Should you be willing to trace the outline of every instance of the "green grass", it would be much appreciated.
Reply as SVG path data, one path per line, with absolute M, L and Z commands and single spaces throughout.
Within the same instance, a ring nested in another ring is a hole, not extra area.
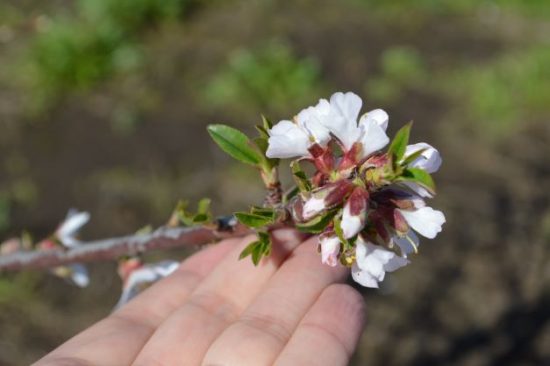
M 473 65 L 458 71 L 446 82 L 447 91 L 456 97 L 464 106 L 464 118 L 472 123 L 476 130 L 485 135 L 497 138 L 508 136 L 518 129 L 525 127 L 542 119 L 548 112 L 550 96 L 550 48 L 540 46 L 508 54 L 485 65 Z
M 289 46 L 283 43 L 272 42 L 261 47 L 250 50 L 241 50 L 232 54 L 228 63 L 212 78 L 204 92 L 205 101 L 221 107 L 254 108 L 261 108 L 265 110 L 287 111 L 312 101 L 320 88 L 320 76 L 318 67 L 314 59 L 308 58 L 300 58 L 295 55 Z
M 60 16 L 53 18 L 49 24 L 32 39 L 29 49 L 21 63 L 20 73 L 30 93 L 31 105 L 39 112 L 53 104 L 61 97 L 69 93 L 86 91 L 117 73 L 135 71 L 142 63 L 145 58 L 140 46 L 140 37 L 143 32 L 161 23 L 178 20 L 198 0 L 80 0 L 76 5 L 72 17 Z

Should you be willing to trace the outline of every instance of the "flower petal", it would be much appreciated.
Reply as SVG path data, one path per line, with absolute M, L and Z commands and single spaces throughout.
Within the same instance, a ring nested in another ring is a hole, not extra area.
M 382 109 L 376 109 L 371 111 L 370 111 L 363 115 L 360 120 L 359 124 L 363 123 L 367 123 L 367 121 L 372 121 L 374 122 L 381 127 L 383 131 L 386 131 L 388 126 L 389 118 L 388 114 Z
M 360 110 L 362 106 L 362 102 L 361 98 L 357 95 L 351 92 L 344 93 L 338 92 L 332 95 L 330 99 L 330 104 L 332 109 L 339 115 L 350 121 L 356 122 L 359 115 Z
M 272 158 L 290 158 L 300 156 L 309 156 L 308 148 L 311 144 L 308 134 L 293 122 L 287 120 L 283 120 L 278 123 L 269 131 L 270 137 L 268 141 L 269 145 L 265 155 Z
M 446 222 L 444 214 L 440 211 L 435 210 L 430 207 L 426 206 L 412 211 L 404 210 L 400 210 L 409 225 L 417 232 L 423 236 L 432 239 L 442 230 L 442 225 Z
M 335 236 L 330 236 L 328 237 L 321 237 L 320 242 L 321 249 L 322 263 L 326 264 L 333 267 L 338 264 L 338 256 L 340 249 L 341 244 L 339 238 Z
M 90 281 L 89 279 L 89 275 L 87 269 L 84 265 L 78 263 L 70 266 L 71 272 L 71 281 L 79 287 L 86 287 L 88 286 Z
M 356 262 L 352 271 L 352 276 L 356 282 L 368 287 L 379 287 L 373 285 L 373 281 L 379 282 L 383 281 L 386 272 L 392 272 L 408 264 L 410 262 L 405 258 L 400 257 L 393 252 L 384 248 L 364 241 L 360 236 L 356 243 Z
M 389 138 L 386 134 L 384 129 L 378 124 L 376 120 L 371 118 L 366 118 L 364 115 L 359 122 L 359 126 L 362 132 L 361 138 L 360 140 L 363 145 L 362 157 L 365 157 L 381 149 L 389 143 Z
M 403 185 L 409 189 L 417 195 L 421 197 L 428 198 L 433 198 L 433 194 L 429 192 L 429 191 L 420 185 L 414 182 L 400 182 L 399 185 Z
M 352 277 L 354 281 L 365 287 L 374 288 L 379 288 L 378 282 L 376 278 L 375 278 L 367 271 L 360 268 L 359 268 L 357 264 L 354 264 L 351 271 Z
M 404 258 L 407 258 L 408 254 L 415 253 L 419 245 L 419 239 L 413 230 L 409 230 L 405 237 L 401 237 L 396 235 L 392 238 L 393 242 L 400 248 Z
M 325 198 L 323 197 L 320 198 L 315 196 L 310 198 L 304 203 L 302 216 L 303 215 L 304 220 L 308 220 L 312 218 L 322 211 L 327 207 L 325 203 Z
M 325 99 L 320 99 L 317 105 L 313 107 L 309 107 L 303 110 L 296 116 L 296 120 L 299 126 L 305 130 L 315 142 L 322 146 L 326 146 L 330 139 L 330 131 L 326 126 L 329 122 L 331 108 L 329 102 Z
M 154 264 L 154 268 L 157 274 L 163 278 L 168 276 L 174 272 L 178 269 L 180 264 L 178 261 L 169 260 L 165 260 Z
M 74 246 L 75 242 L 73 236 L 77 233 L 79 229 L 87 223 L 90 219 L 90 214 L 87 212 L 79 212 L 71 210 L 68 214 L 66 218 L 61 224 L 56 231 L 56 235 L 63 245 L 70 247 L 70 246 Z
M 441 167 L 442 161 L 440 154 L 437 149 L 426 143 L 418 143 L 416 144 L 408 145 L 405 154 L 405 158 L 422 149 L 425 149 L 419 157 L 410 163 L 409 162 L 409 167 L 418 168 L 422 169 L 429 173 L 434 173 Z

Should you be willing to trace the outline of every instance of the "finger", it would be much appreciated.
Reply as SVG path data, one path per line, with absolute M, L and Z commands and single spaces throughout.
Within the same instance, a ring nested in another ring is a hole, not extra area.
M 133 365 L 179 365 L 183 363 L 187 365 L 199 364 L 209 346 L 228 324 L 232 323 L 261 290 L 265 284 L 292 250 L 300 243 L 301 239 L 294 230 L 283 229 L 274 232 L 272 253 L 270 258 L 264 260 L 256 267 L 247 259 L 238 261 L 239 254 L 255 237 L 250 237 L 231 252 L 201 284 L 192 294 L 186 304 L 176 311 L 167 319 L 163 323 L 147 343 L 136 359 Z
M 316 249 L 318 238 L 312 238 L 297 248 L 268 283 L 266 287 L 245 311 L 237 321 L 225 330 L 209 349 L 204 360 L 204 364 L 213 365 L 271 365 L 289 339 L 302 318 L 327 286 L 345 279 L 348 271 L 342 267 L 331 267 L 322 264 Z
M 294 365 L 309 366 L 331 366 L 348 365 L 364 327 L 365 313 L 364 300 L 358 292 L 349 286 L 339 284 L 328 287 L 322 294 L 300 323 L 290 340 L 274 364 L 278 366 Z
M 238 238 L 223 241 L 208 248 L 204 249 L 185 260 L 176 272 L 155 284 L 117 311 L 98 323 L 72 338 L 41 360 L 37 365 L 56 364 L 61 359 L 75 358 L 94 364 L 106 364 L 129 365 L 163 319 L 184 303 L 189 295 L 198 284 L 242 239 Z

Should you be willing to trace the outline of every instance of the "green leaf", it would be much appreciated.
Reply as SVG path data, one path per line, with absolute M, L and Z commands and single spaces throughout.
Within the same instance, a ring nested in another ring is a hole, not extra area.
M 421 185 L 433 194 L 435 193 L 435 184 L 430 174 L 425 171 L 425 170 L 417 168 L 405 168 L 401 176 L 397 178 L 397 181 L 408 181 L 417 183 Z
M 272 247 L 271 239 L 270 235 L 266 232 L 260 232 L 258 233 L 260 244 L 260 252 L 262 256 L 266 256 L 270 255 L 271 251 L 271 245 Z
M 261 215 L 244 212 L 238 212 L 234 215 L 241 223 L 249 227 L 255 228 L 265 226 L 273 222 L 273 217 L 268 217 Z
M 211 199 L 207 198 L 204 198 L 200 200 L 197 206 L 197 213 L 200 214 L 209 214 L 210 212 Z
M 338 238 L 340 239 L 341 243 L 343 243 L 347 245 L 347 240 L 344 236 L 342 227 L 341 226 L 341 218 L 339 217 L 335 217 L 333 221 L 334 225 L 334 231 Z
M 269 234 L 266 232 L 258 232 L 258 240 L 251 243 L 240 253 L 239 258 L 240 260 L 250 255 L 254 265 L 258 265 L 260 261 L 263 256 L 268 256 L 271 251 L 271 240 Z
M 301 192 L 311 191 L 312 188 L 310 183 L 304 171 L 302 170 L 300 165 L 298 161 L 292 161 L 290 165 L 293 176 L 297 186 Z
M 412 162 L 422 155 L 422 153 L 426 151 L 427 149 L 428 148 L 423 148 L 406 157 L 402 162 L 401 165 L 405 166 Z
M 260 136 L 260 138 L 269 139 L 269 135 L 268 131 L 264 128 L 264 126 L 259 125 L 255 125 L 255 127 L 258 132 Z
M 404 156 L 409 139 L 411 127 L 412 127 L 412 121 L 402 127 L 396 134 L 387 152 L 393 156 L 393 161 L 396 162 L 400 161 Z
M 283 204 L 287 203 L 288 202 L 300 192 L 299 188 L 297 187 L 293 187 L 293 188 L 286 192 L 283 198 Z
M 259 240 L 258 240 L 251 243 L 243 249 L 239 256 L 239 260 L 244 258 L 252 254 L 252 253 L 255 249 L 255 248 L 261 244 Z
M 262 216 L 274 220 L 276 212 L 273 208 L 265 207 L 252 206 L 250 212 L 252 214 Z
M 261 162 L 263 157 L 257 150 L 253 148 L 251 142 L 247 136 L 238 130 L 228 126 L 220 124 L 213 125 L 209 125 L 207 129 L 211 137 L 218 145 L 221 149 L 234 158 L 244 163 L 256 166 Z
M 317 234 L 322 232 L 330 222 L 333 218 L 337 211 L 338 210 L 334 210 L 326 213 L 326 214 L 318 216 L 308 222 L 304 223 L 296 223 L 296 228 L 301 231 L 309 233 Z
M 266 117 L 263 115 L 261 116 L 262 120 L 263 128 L 267 131 L 271 129 L 273 126 L 272 122 Z

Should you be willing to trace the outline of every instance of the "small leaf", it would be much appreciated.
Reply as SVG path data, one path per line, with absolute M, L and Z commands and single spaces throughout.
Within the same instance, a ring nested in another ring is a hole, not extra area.
M 405 166 L 412 162 L 422 155 L 427 149 L 428 148 L 424 148 L 414 152 L 414 153 L 408 156 L 403 160 L 401 164 L 404 166 Z
M 341 243 L 344 243 L 345 247 L 349 246 L 348 242 L 343 233 L 343 230 L 341 226 L 341 218 L 339 217 L 335 217 L 333 221 L 334 225 L 334 231 L 337 236 L 340 240 Z
M 304 171 L 302 170 L 300 165 L 298 161 L 292 161 L 290 165 L 293 175 L 295 181 L 297 186 L 301 192 L 307 192 L 312 190 L 311 183 L 310 183 Z
M 271 251 L 271 245 L 272 247 L 271 239 L 269 234 L 265 232 L 260 232 L 258 233 L 261 246 L 261 252 L 263 256 L 267 256 L 270 255 Z
M 262 155 L 257 150 L 253 148 L 251 142 L 247 136 L 238 130 L 228 126 L 220 124 L 213 125 L 209 125 L 207 129 L 211 137 L 218 145 L 221 149 L 234 158 L 244 163 L 256 166 L 262 161 Z
M 243 249 L 239 256 L 239 259 L 242 259 L 252 254 L 252 253 L 257 246 L 261 244 L 259 240 L 258 240 L 251 243 Z
M 268 217 L 260 215 L 244 212 L 238 212 L 234 215 L 241 223 L 249 227 L 255 228 L 265 226 L 273 222 L 273 217 Z
M 435 184 L 430 174 L 425 171 L 425 170 L 417 168 L 405 168 L 401 176 L 397 178 L 397 181 L 408 181 L 417 183 L 421 185 L 425 188 L 429 190 L 432 194 L 435 193 Z
M 333 218 L 337 211 L 338 210 L 333 210 L 328 212 L 324 215 L 320 215 L 306 223 L 296 223 L 296 228 L 301 231 L 315 234 L 320 233 L 323 231 Z
M 197 206 L 197 213 L 202 214 L 209 214 L 210 212 L 211 199 L 207 198 L 204 198 L 200 200 Z
M 193 220 L 193 224 L 198 224 L 205 223 L 210 221 L 210 219 L 209 215 L 205 214 L 198 214 L 194 216 L 192 220 Z
M 259 125 L 255 125 L 256 130 L 259 132 L 260 137 L 266 139 L 266 140 L 269 139 L 269 133 L 264 127 L 264 126 Z
M 262 257 L 262 246 L 261 244 L 255 246 L 251 254 L 252 261 L 255 266 L 257 266 L 259 263 Z
M 393 161 L 396 162 L 400 161 L 404 156 L 409 139 L 411 127 L 412 127 L 412 121 L 402 127 L 396 134 L 387 152 L 393 156 Z
M 286 192 L 283 198 L 283 204 L 287 203 L 300 192 L 300 191 L 298 187 L 293 187 L 293 188 Z
M 261 116 L 262 120 L 263 128 L 267 131 L 271 129 L 273 126 L 272 122 L 266 117 L 263 115 Z
M 275 215 L 276 213 L 274 209 L 273 208 L 265 207 L 252 206 L 250 212 L 250 213 L 268 218 L 273 219 L 271 220 L 275 219 Z

